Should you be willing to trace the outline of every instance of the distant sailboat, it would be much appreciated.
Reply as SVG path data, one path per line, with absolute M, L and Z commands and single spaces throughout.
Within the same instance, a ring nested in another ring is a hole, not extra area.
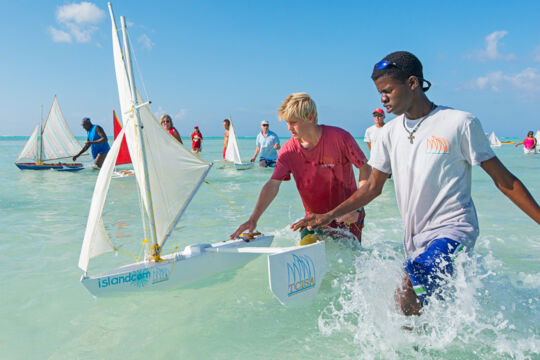
M 250 163 L 244 163 L 242 162 L 237 142 L 237 140 L 233 124 L 232 119 L 229 118 L 230 123 L 229 124 L 229 133 L 228 142 L 225 154 L 225 160 L 234 163 L 237 170 L 246 170 L 253 167 L 253 163 L 249 162 Z
M 52 161 L 64 159 L 69 159 L 78 154 L 82 147 L 70 130 L 64 119 L 55 95 L 46 120 L 44 125 L 38 124 L 14 163 L 22 170 L 44 170 L 53 169 L 61 171 L 77 171 L 83 169 L 82 163 L 44 163 L 47 161 Z M 26 159 L 33 160 L 33 162 L 18 162 L 22 159 Z
M 127 144 L 125 137 L 120 146 L 119 153 L 117 157 L 116 164 L 117 165 L 131 164 L 132 163 Z M 114 139 L 115 141 L 122 129 L 122 125 L 120 123 L 114 110 L 113 111 L 113 123 Z
M 123 124 L 123 128 L 114 142 L 97 177 L 78 265 L 85 272 L 80 281 L 95 296 L 117 295 L 123 293 L 168 288 L 187 284 L 212 275 L 240 267 L 262 254 L 268 254 L 268 266 L 271 289 L 281 302 L 288 304 L 311 298 L 316 295 L 326 270 L 324 242 L 299 247 L 285 248 L 269 248 L 274 236 L 256 234 L 233 240 L 188 245 L 184 250 L 163 255 L 162 250 L 210 170 L 212 165 L 194 155 L 163 129 L 136 88 L 131 65 L 131 55 L 125 20 L 121 16 L 124 50 L 121 49 L 111 4 L 109 4 L 112 26 L 114 59 Z M 136 184 L 139 194 L 142 226 L 144 230 L 144 256 L 135 257 L 136 262 L 93 276 L 88 275 L 90 259 L 111 252 L 125 252 L 117 242 L 122 240 L 111 236 L 102 217 L 107 199 L 113 171 L 123 139 L 126 139 L 134 168 Z M 210 240 L 201 236 L 202 241 Z
M 125 136 L 120 146 L 119 152 L 116 161 L 116 166 L 123 165 L 132 164 L 131 158 L 129 152 Z M 113 111 L 113 123 L 114 139 L 115 141 L 122 130 L 122 126 L 119 121 L 114 110 Z M 118 178 L 129 176 L 134 176 L 134 170 L 119 169 L 115 169 L 113 173 L 113 177 Z
M 490 143 L 491 147 L 500 147 L 502 144 L 498 137 L 496 136 L 494 132 L 492 132 L 489 138 Z

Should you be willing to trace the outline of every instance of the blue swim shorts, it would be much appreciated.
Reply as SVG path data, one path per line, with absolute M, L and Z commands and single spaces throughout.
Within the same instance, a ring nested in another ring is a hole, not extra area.
M 275 167 L 276 163 L 276 160 L 266 159 L 262 157 L 260 157 L 260 162 L 264 161 L 265 162 L 267 167 L 273 167 L 271 168 Z
M 405 264 L 405 269 L 413 286 L 415 292 L 419 299 L 423 304 L 427 304 L 427 300 L 435 291 L 438 288 L 445 283 L 444 278 L 453 274 L 454 269 L 453 262 L 456 255 L 464 249 L 463 245 L 457 241 L 447 238 L 439 238 L 432 241 L 423 253 L 413 259 L 408 259 Z

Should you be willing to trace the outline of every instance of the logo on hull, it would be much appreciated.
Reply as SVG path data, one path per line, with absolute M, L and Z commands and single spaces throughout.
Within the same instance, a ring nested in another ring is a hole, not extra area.
M 288 296 L 294 295 L 300 292 L 305 291 L 315 286 L 316 282 L 315 271 L 315 267 L 314 263 L 310 257 L 306 255 L 296 256 L 298 255 L 292 255 L 293 259 L 292 263 L 287 263 L 288 277 Z

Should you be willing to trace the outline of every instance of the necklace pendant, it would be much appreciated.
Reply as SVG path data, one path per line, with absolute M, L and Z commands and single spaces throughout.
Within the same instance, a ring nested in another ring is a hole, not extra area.
M 411 144 L 413 144 L 413 140 L 414 138 L 413 134 L 411 134 L 408 136 L 408 140 L 409 139 Z

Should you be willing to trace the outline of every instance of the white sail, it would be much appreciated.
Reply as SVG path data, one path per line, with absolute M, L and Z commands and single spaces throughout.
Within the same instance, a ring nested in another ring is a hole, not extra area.
M 194 155 L 163 129 L 146 104 L 139 111 L 147 163 L 149 188 L 151 193 L 158 245 L 162 245 L 174 228 L 183 212 L 193 197 L 209 171 L 210 165 Z M 142 171 L 143 165 L 141 156 L 136 156 L 136 161 L 133 162 L 137 180 L 141 188 L 144 181 Z M 138 102 L 142 102 L 139 95 Z
M 124 34 L 125 53 L 121 51 L 111 6 L 110 12 L 113 23 L 113 48 L 118 88 L 124 126 L 122 131 L 115 141 L 101 169 L 96 183 L 78 267 L 87 271 L 89 259 L 114 249 L 101 218 L 114 167 L 122 138 L 125 135 L 144 209 L 144 213 L 142 221 L 145 225 L 145 233 L 148 231 L 157 244 L 162 246 L 175 227 L 187 206 L 202 183 L 211 166 L 194 155 L 167 133 L 155 118 L 148 106 L 149 102 L 144 102 L 131 79 L 131 70 L 129 48 L 127 34 Z
M 70 158 L 79 153 L 82 147 L 70 130 L 62 115 L 56 96 L 55 96 L 44 126 L 42 136 L 42 161 L 66 158 Z
M 225 155 L 225 160 L 228 161 L 232 162 L 236 164 L 240 164 L 242 163 L 239 151 L 233 123 L 234 122 L 230 121 L 229 130 L 229 134 L 227 147 Z
M 115 248 L 106 232 L 102 219 L 102 215 L 110 184 L 112 175 L 121 144 L 124 137 L 124 129 L 122 129 L 113 144 L 101 168 L 96 181 L 89 214 L 84 238 L 79 260 L 79 267 L 86 272 L 88 268 L 89 259 L 114 250 Z
M 537 142 L 536 149 L 539 150 L 540 150 L 540 130 L 536 130 L 538 131 L 536 132 L 535 137 Z
M 492 132 L 489 138 L 490 143 L 491 147 L 500 147 L 502 145 L 501 142 L 495 134 L 496 133 Z
M 40 126 L 39 123 L 35 128 L 18 157 L 17 156 L 16 163 L 21 159 L 31 159 L 38 162 L 39 153 L 39 149 L 38 134 Z

